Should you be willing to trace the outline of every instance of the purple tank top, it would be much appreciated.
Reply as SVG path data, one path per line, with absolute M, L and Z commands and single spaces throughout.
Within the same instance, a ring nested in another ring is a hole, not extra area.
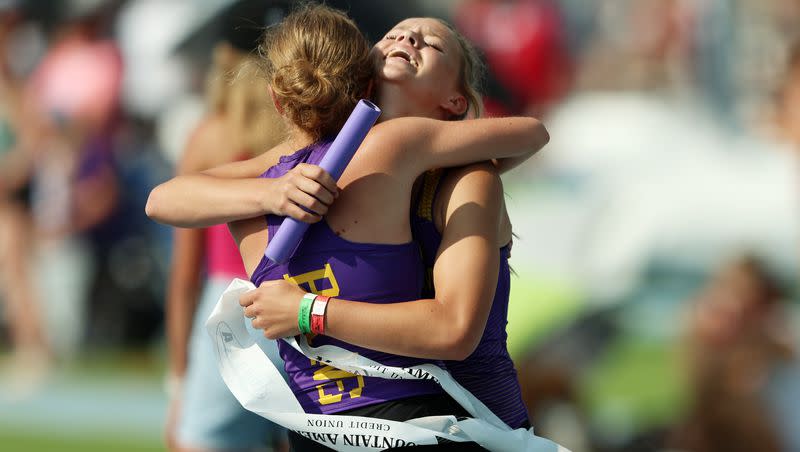
M 350 300 L 374 303 L 384 303 L 417 300 L 421 293 L 423 269 L 418 247 L 414 242 L 399 245 L 385 244 L 354 243 L 337 236 L 324 220 L 310 226 L 298 249 L 287 264 L 276 264 L 264 256 L 250 279 L 257 286 L 264 281 L 284 278 L 297 284 L 306 291 Z M 439 394 L 444 391 L 433 381 L 407 380 L 394 380 L 353 375 L 335 368 L 310 360 L 282 341 L 278 341 L 279 351 L 290 379 L 290 386 L 306 413 L 331 414 L 393 400 L 422 395 Z M 336 345 L 386 365 L 404 367 L 432 362 L 428 360 L 404 357 L 362 348 L 325 336 L 315 336 L 309 340 L 313 346 Z M 267 170 L 262 176 L 270 178 L 280 177 L 300 163 L 318 164 L 331 142 L 322 142 L 300 150 L 289 156 L 282 157 L 279 163 Z M 274 235 L 283 218 L 270 215 L 267 219 L 270 239 Z
M 480 400 L 508 425 L 514 429 L 528 424 L 528 414 L 523 402 L 515 368 L 506 346 L 507 336 L 506 330 L 510 285 L 509 250 L 507 246 L 500 249 L 500 263 L 497 287 L 484 332 L 475 351 L 463 361 L 445 361 L 446 367 L 454 378 Z M 440 182 L 444 174 L 441 169 L 426 173 L 423 177 L 423 183 L 411 208 L 411 224 L 414 238 L 421 248 L 427 277 L 423 293 L 424 297 L 434 297 L 435 293 L 431 276 L 436 256 L 442 238 L 433 221 L 432 210 L 433 202 L 438 193 Z

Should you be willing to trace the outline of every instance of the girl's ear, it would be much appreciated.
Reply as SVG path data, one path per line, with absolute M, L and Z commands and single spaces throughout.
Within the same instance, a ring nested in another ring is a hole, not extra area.
M 459 94 L 454 94 L 439 106 L 449 113 L 453 117 L 457 117 L 462 115 L 466 112 L 468 107 L 466 99 L 463 95 Z
M 270 86 L 269 88 L 269 93 L 276 111 L 281 115 L 285 114 L 282 106 L 280 102 L 277 98 L 272 88 Z

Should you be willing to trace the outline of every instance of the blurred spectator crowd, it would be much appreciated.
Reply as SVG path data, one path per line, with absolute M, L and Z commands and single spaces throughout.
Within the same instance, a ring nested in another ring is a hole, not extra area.
M 553 141 L 539 156 L 507 176 L 509 207 L 517 236 L 512 263 L 517 273 L 509 334 L 534 427 L 575 451 L 800 451 L 800 367 L 796 361 L 800 320 L 797 297 L 800 250 L 800 2 L 791 0 L 459 0 L 433 1 L 346 0 L 326 2 L 349 11 L 372 41 L 404 17 L 429 15 L 447 18 L 482 50 L 488 67 L 484 96 L 488 115 L 527 114 L 543 118 Z M 219 30 L 218 17 L 234 0 L 0 0 L 0 342 L 4 351 L 0 378 L 26 391 L 62 363 L 93 350 L 158 347 L 163 341 L 163 305 L 171 230 L 146 219 L 143 206 L 151 188 L 172 175 L 188 134 L 204 113 L 203 80 Z

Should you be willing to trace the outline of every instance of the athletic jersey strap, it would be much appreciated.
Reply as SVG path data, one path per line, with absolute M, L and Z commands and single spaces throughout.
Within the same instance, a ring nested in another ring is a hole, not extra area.
M 411 214 L 412 237 L 419 246 L 425 270 L 425 275 L 423 285 L 423 297 L 434 297 L 433 270 L 436 254 L 441 237 L 436 228 L 433 218 L 433 205 L 440 188 L 445 171 L 444 169 L 435 169 L 427 172 L 421 176 L 422 182 L 413 200 Z
M 444 169 L 436 169 L 426 172 L 423 176 L 423 185 L 418 196 L 418 200 L 416 208 L 416 215 L 421 218 L 428 221 L 433 221 L 433 204 L 437 194 L 442 177 L 444 173 Z

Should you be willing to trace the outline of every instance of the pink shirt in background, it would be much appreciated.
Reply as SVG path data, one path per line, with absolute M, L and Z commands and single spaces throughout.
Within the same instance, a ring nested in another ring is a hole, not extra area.
M 206 266 L 209 279 L 213 277 L 232 278 L 236 277 L 246 279 L 247 277 L 243 263 L 237 246 L 225 224 L 210 227 L 206 229 L 205 239 L 206 255 Z

